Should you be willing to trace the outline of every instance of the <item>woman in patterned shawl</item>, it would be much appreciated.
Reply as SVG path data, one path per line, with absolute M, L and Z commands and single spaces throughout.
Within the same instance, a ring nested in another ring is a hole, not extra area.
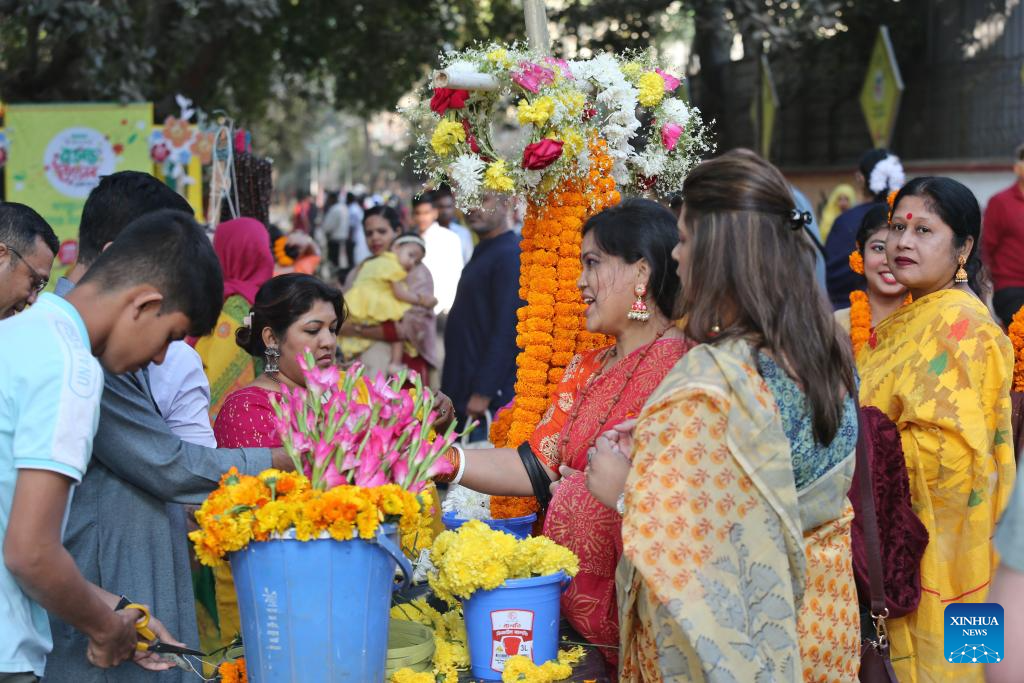
M 615 337 L 615 344 L 575 356 L 551 397 L 550 406 L 531 438 L 518 449 L 467 450 L 463 486 L 495 495 L 527 496 L 535 494 L 526 467 L 528 462 L 548 480 L 559 480 L 545 516 L 544 534 L 573 550 L 580 557 L 580 571 L 562 597 L 562 612 L 577 631 L 591 643 L 605 646 L 600 649 L 610 662 L 615 663 L 618 627 L 615 593 L 615 569 L 621 554 L 621 522 L 617 513 L 604 507 L 587 492 L 582 472 L 587 452 L 601 433 L 634 416 L 689 345 L 672 321 L 680 286 L 670 255 L 676 241 L 674 217 L 668 210 L 649 200 L 628 200 L 593 217 L 584 226 L 581 258 L 584 270 L 578 283 L 586 305 L 586 329 Z M 650 313 L 647 320 L 636 320 L 630 314 L 639 304 Z
M 779 682 L 856 680 L 859 657 L 859 618 L 850 547 L 851 506 L 846 498 L 853 471 L 857 426 L 853 363 L 848 348 L 814 279 L 814 247 L 805 232 L 809 217 L 796 211 L 785 180 L 776 168 L 750 151 L 737 150 L 699 165 L 684 182 L 678 245 L 673 253 L 680 274 L 686 335 L 699 343 L 672 370 L 644 406 L 631 433 L 626 426 L 599 439 L 587 472 L 588 486 L 597 498 L 611 507 L 622 494 L 624 554 L 617 571 L 622 681 L 706 681 Z M 631 468 L 623 455 L 633 452 Z
M 944 608 L 953 602 L 984 602 L 997 561 L 992 539 L 996 522 L 1008 502 L 1015 476 L 1011 418 L 1010 386 L 1013 364 L 1012 345 L 971 288 L 980 264 L 977 258 L 980 230 L 980 209 L 972 192 L 956 181 L 938 176 L 913 179 L 897 194 L 886 244 L 887 259 L 897 280 L 909 288 L 914 300 L 880 323 L 859 356 L 862 404 L 879 407 L 899 428 L 908 470 L 913 509 L 928 530 L 930 540 L 921 562 L 921 599 L 917 611 L 888 623 L 894 667 L 901 682 L 984 680 L 982 664 L 949 664 L 943 646 Z

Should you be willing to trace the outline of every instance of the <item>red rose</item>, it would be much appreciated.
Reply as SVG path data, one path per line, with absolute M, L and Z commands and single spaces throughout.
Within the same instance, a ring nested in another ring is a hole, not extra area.
M 462 119 L 462 125 L 466 134 L 466 138 L 472 152 L 479 154 L 481 150 L 474 135 L 472 133 L 470 124 L 467 119 Z
M 524 149 L 522 167 L 531 170 L 540 170 L 546 168 L 559 159 L 562 154 L 564 142 L 546 138 L 538 142 L 530 144 Z
M 597 110 L 592 107 L 588 107 L 583 110 L 582 115 L 583 121 L 588 121 L 597 115 Z
M 443 115 L 450 109 L 463 109 L 470 93 L 466 90 L 445 88 L 436 88 L 430 102 L 430 107 L 433 112 L 439 115 Z

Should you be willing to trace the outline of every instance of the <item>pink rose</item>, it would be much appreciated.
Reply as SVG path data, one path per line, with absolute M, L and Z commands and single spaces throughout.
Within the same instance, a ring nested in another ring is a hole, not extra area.
M 566 60 L 549 56 L 543 58 L 544 62 L 558 69 L 562 73 L 563 77 L 570 80 L 574 80 L 572 73 Z
M 433 112 L 439 115 L 443 115 L 450 109 L 463 109 L 470 93 L 466 90 L 445 88 L 436 88 L 430 102 L 430 107 Z
M 661 76 L 664 82 L 665 91 L 668 93 L 674 92 L 679 87 L 681 80 L 660 69 L 655 69 L 655 72 Z
M 513 81 L 525 90 L 534 93 L 539 92 L 540 87 L 554 82 L 554 72 L 547 68 L 541 66 L 534 63 L 524 61 L 519 63 L 519 70 L 514 72 L 512 76 Z
M 529 170 L 541 170 L 549 166 L 559 159 L 562 154 L 564 142 L 546 138 L 531 144 L 524 149 L 522 167 Z
M 675 123 L 665 123 L 661 129 L 661 138 L 663 146 L 669 151 L 673 151 L 677 144 L 678 139 L 683 132 L 683 128 L 679 125 Z

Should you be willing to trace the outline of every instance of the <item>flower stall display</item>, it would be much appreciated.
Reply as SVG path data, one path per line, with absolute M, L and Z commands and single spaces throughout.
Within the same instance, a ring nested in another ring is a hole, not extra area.
M 490 45 L 442 55 L 439 72 L 443 77 L 418 104 L 402 110 L 417 136 L 413 163 L 431 186 L 445 181 L 454 188 L 457 204 L 465 210 L 478 204 L 483 192 L 498 192 L 528 199 L 521 244 L 520 297 L 527 303 L 518 311 L 517 342 L 519 349 L 514 404 L 495 419 L 489 438 L 496 447 L 517 447 L 528 439 L 545 411 L 551 393 L 574 354 L 609 343 L 604 337 L 586 332 L 583 322 L 585 308 L 576 285 L 580 272 L 581 228 L 588 217 L 619 201 L 621 191 L 637 194 L 653 192 L 664 196 L 679 191 L 686 174 L 714 145 L 699 112 L 679 97 L 681 80 L 648 54 L 600 55 L 588 60 L 562 60 L 529 52 L 523 46 Z M 535 498 L 492 497 L 491 509 L 493 518 L 523 518 L 538 510 Z
M 436 416 L 434 395 L 413 375 L 411 389 L 405 389 L 406 376 L 366 378 L 358 365 L 342 374 L 337 368 L 318 368 L 308 351 L 301 361 L 306 388 L 282 389 L 274 404 L 283 445 L 295 466 L 293 474 L 270 469 L 252 477 L 231 469 L 195 515 L 200 527 L 190 534 L 200 561 L 209 566 L 231 561 L 242 619 L 248 678 L 257 683 L 293 680 L 383 680 L 387 646 L 389 609 L 396 563 L 408 581 L 412 569 L 400 549 L 400 534 L 415 545 L 424 524 L 423 506 L 431 504 L 425 494 L 431 477 L 452 467 L 441 455 L 458 437 L 452 426 L 440 436 L 431 428 Z M 350 601 L 353 593 L 365 596 L 356 605 Z

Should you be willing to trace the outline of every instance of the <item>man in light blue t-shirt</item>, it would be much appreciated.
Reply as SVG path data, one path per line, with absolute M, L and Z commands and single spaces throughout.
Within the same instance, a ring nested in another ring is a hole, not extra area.
M 0 683 L 34 681 L 42 675 L 52 643 L 47 610 L 89 637 L 88 660 L 96 666 L 109 667 L 131 658 L 146 669 L 161 670 L 174 666 L 155 655 L 136 652 L 138 611 L 116 609 L 120 598 L 86 581 L 62 544 L 62 526 L 72 491 L 86 470 L 99 417 L 104 368 L 115 373 L 133 372 L 152 362 L 161 362 L 171 341 L 189 335 L 201 336 L 211 332 L 221 308 L 222 277 L 217 258 L 202 228 L 186 213 L 160 210 L 131 223 L 65 299 L 44 293 L 29 311 L 0 323 L 0 482 L 0 527 L 4 562 L 0 569 Z M 150 621 L 160 640 L 175 642 L 162 624 Z

